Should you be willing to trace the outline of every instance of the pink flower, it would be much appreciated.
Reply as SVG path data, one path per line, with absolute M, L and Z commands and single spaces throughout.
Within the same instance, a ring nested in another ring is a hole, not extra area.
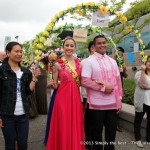
M 76 59 L 75 58 L 76 68 L 79 69 L 80 65 L 79 61 L 80 60 Z
M 77 58 L 77 54 L 75 53 L 74 52 L 73 57 Z
M 62 59 L 58 59 L 57 61 L 60 65 L 62 69 L 65 69 L 66 66 L 63 60 Z
M 54 52 L 59 52 L 61 50 L 58 48 L 54 50 L 56 51 Z
M 62 63 L 65 62 L 61 59 L 58 59 L 57 61 L 58 63 Z

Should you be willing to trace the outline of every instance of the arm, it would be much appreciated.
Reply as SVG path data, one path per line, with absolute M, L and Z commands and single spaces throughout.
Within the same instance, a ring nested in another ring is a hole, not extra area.
M 126 67 L 123 67 L 123 77 L 126 78 L 128 77 L 126 76 L 128 76 Z
M 105 87 L 103 83 L 101 83 L 101 81 L 94 80 L 96 81 L 91 80 L 91 78 L 85 77 L 81 77 L 81 85 L 84 87 L 92 89 L 98 91 L 104 92 L 105 91 Z
M 36 69 L 33 76 L 31 81 L 30 82 L 29 86 L 31 91 L 33 91 L 35 89 L 35 85 L 37 81 L 38 83 L 38 79 L 37 79 L 40 74 L 41 76 L 41 72 L 40 69 Z
M 82 64 L 81 80 L 81 85 L 87 88 L 88 88 L 98 91 L 103 91 L 104 93 L 105 89 L 105 86 L 103 84 L 97 83 L 100 81 L 93 80 L 91 79 L 92 73 L 92 67 L 89 61 L 85 60 Z
M 146 83 L 146 73 L 145 75 L 146 66 L 145 65 L 141 65 L 141 73 L 140 80 L 139 81 L 143 83 Z
M 61 69 L 60 65 L 57 63 L 54 65 L 54 67 L 53 71 L 54 75 L 53 79 L 48 79 L 48 82 L 47 87 L 50 87 L 51 86 L 55 89 L 59 88 L 58 87 L 58 73 L 59 69 Z

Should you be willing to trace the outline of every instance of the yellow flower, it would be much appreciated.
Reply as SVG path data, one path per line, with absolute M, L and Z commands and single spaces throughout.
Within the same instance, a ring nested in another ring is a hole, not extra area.
M 128 19 L 124 16 L 123 15 L 120 19 L 121 24 L 122 23 L 125 23 L 127 20 Z
M 51 23 L 49 23 L 46 28 L 47 31 L 51 31 L 53 27 L 53 24 Z
M 100 9 L 100 13 L 103 15 L 107 13 L 108 9 L 104 6 L 103 5 Z
M 37 55 L 41 55 L 42 53 L 43 52 L 39 50 L 35 50 L 35 54 Z
M 140 52 L 140 55 L 144 55 L 144 52 Z
M 132 31 L 133 26 L 129 25 L 126 27 L 128 31 Z
M 79 4 L 77 4 L 76 7 L 77 9 L 81 9 L 79 8 L 83 7 Z
M 124 15 L 121 13 L 117 13 L 116 16 L 118 17 L 122 17 Z
M 143 44 L 143 40 L 139 39 L 139 42 L 142 46 Z
M 52 60 L 56 60 L 57 58 L 57 54 L 55 53 L 51 53 L 49 56 L 50 59 Z
M 93 2 L 89 2 L 84 4 L 86 6 L 94 6 L 94 3 Z
M 64 15 L 64 12 L 62 11 L 60 11 L 59 14 L 60 17 Z
M 147 61 L 147 57 L 149 56 L 145 56 L 142 60 L 142 62 L 146 62 Z
M 43 34 L 43 36 L 49 37 L 49 32 L 48 31 L 44 31 Z
M 97 7 L 100 8 L 101 6 L 101 4 L 97 4 Z
M 73 8 L 69 7 L 68 6 L 67 10 L 71 10 Z
M 80 15 L 83 16 L 83 12 L 79 11 L 76 11 L 74 12 Z
M 137 36 L 140 37 L 141 37 L 141 34 L 139 32 Z
M 139 31 L 137 30 L 133 31 L 137 34 Z
M 34 58 L 36 61 L 40 61 L 41 59 L 42 58 L 38 55 L 39 56 L 35 56 Z
M 143 50 L 146 46 L 144 45 L 142 45 Z
M 36 47 L 39 49 L 43 49 L 45 47 L 41 44 L 37 44 Z
M 40 40 L 41 43 L 45 43 L 46 41 L 47 40 L 43 37 L 41 37 Z
M 52 21 L 50 22 L 55 23 L 57 19 L 56 18 L 56 14 L 55 17 L 50 20 Z

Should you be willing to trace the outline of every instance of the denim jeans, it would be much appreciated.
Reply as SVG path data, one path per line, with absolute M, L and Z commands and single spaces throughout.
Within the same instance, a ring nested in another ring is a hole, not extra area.
M 141 125 L 143 118 L 143 117 L 146 112 L 147 117 L 147 121 L 146 134 L 146 141 L 149 142 L 150 142 L 150 106 L 144 104 L 143 107 L 143 112 L 135 112 L 134 127 L 134 131 L 135 139 L 136 141 L 141 140 L 141 132 L 140 134 L 141 129 Z
M 18 144 L 19 150 L 27 150 L 27 143 L 29 127 L 29 119 L 28 115 L 26 115 L 14 116 L 15 115 L 10 116 L 2 115 L 1 118 L 3 122 L 3 126 L 2 131 L 4 136 L 5 142 L 5 150 L 15 150 L 15 143 L 17 140 Z

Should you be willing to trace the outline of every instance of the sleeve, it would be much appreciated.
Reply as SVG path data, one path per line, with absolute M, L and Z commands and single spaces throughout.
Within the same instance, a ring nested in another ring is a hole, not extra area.
M 116 75 L 115 74 L 116 78 L 116 89 L 115 89 L 117 101 L 118 108 L 121 108 L 122 106 L 122 100 L 123 94 L 122 83 L 120 74 L 119 69 L 116 62 L 114 62 L 114 64 Z
M 141 75 L 141 73 L 143 72 L 140 71 L 136 72 L 135 77 L 135 83 L 138 85 L 142 85 L 147 83 L 145 83 L 140 81 Z
M 31 95 L 32 91 L 30 89 L 30 84 L 32 80 L 32 75 L 31 71 L 29 71 L 28 76 L 28 80 L 26 86 L 26 93 L 27 95 Z
M 90 62 L 86 60 L 86 61 L 83 62 L 82 65 L 81 80 L 81 85 L 87 88 L 88 88 L 98 91 L 104 92 L 105 90 L 105 86 L 101 85 L 97 83 L 91 79 L 92 75 L 92 66 Z

